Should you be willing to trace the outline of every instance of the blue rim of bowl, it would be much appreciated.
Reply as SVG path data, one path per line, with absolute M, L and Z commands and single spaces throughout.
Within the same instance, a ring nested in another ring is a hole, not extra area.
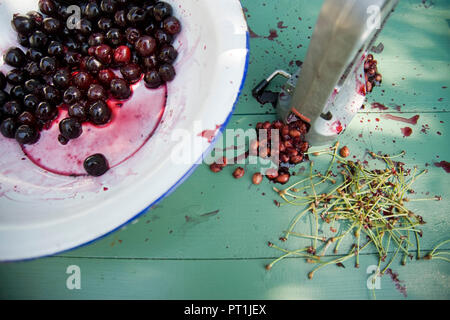
M 177 188 L 189 178 L 202 161 L 196 161 L 192 167 L 173 185 L 158 198 L 151 203 L 145 208 L 128 220 L 115 228 L 105 233 L 104 234 L 86 242 L 73 247 L 49 254 L 28 258 L 8 260 L 1 260 L 0 262 L 13 262 L 28 261 L 42 258 L 56 255 L 74 250 L 91 244 L 108 236 L 131 222 L 146 212 L 176 190 Z M 222 124 L 208 148 L 201 156 L 199 160 L 201 160 L 211 151 L 215 144 L 217 139 L 220 137 L 227 126 L 235 110 L 244 86 L 248 70 L 250 50 L 249 33 L 247 29 L 246 34 L 246 48 L 247 52 L 246 55 L 243 75 L 237 96 L 231 110 L 223 124 Z

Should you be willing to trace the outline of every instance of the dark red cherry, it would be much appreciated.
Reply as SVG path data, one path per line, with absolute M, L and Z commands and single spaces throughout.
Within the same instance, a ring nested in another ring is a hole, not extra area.
M 98 32 L 90 35 L 88 39 L 88 44 L 92 47 L 98 46 L 104 43 L 106 38 L 105 39 L 105 35 L 102 33 Z
M 106 100 L 107 98 L 107 93 L 105 89 L 99 84 L 91 84 L 88 90 L 87 94 L 87 98 L 92 101 L 101 100 Z
M 78 89 L 83 90 L 87 90 L 92 82 L 93 80 L 91 76 L 88 73 L 81 71 L 74 74 L 72 80 L 73 83 Z
M 98 100 L 90 105 L 88 109 L 88 114 L 89 120 L 93 123 L 97 125 L 103 125 L 109 122 L 110 119 L 112 114 L 111 110 L 105 102 L 101 100 Z
M 139 7 L 132 7 L 128 12 L 126 16 L 127 21 L 131 24 L 131 25 L 136 26 L 143 24 L 146 19 L 146 12 L 143 8 Z
M 142 36 L 136 41 L 135 46 L 136 51 L 143 57 L 151 55 L 155 50 L 157 45 L 155 40 L 152 36 L 144 35 L 146 36 Z
M 25 80 L 24 86 L 25 90 L 29 93 L 34 93 L 32 94 L 38 95 L 40 94 L 42 89 L 44 85 L 40 80 L 32 78 L 26 81 Z
M 23 100 L 23 99 L 28 92 L 27 91 L 23 85 L 16 85 L 10 88 L 10 95 L 12 99 L 15 99 L 19 101 Z
M 23 101 L 23 105 L 24 109 L 34 113 L 40 101 L 38 97 L 34 94 L 28 94 L 24 97 Z
M 103 17 L 99 19 L 97 23 L 98 28 L 103 31 L 106 32 L 112 28 L 113 26 L 113 22 L 110 18 L 106 17 Z
M 46 46 L 49 40 L 47 35 L 43 32 L 39 30 L 36 30 L 30 35 L 29 40 L 29 44 L 31 48 L 40 49 L 44 49 Z
M 27 15 L 19 14 L 14 14 L 12 19 L 11 24 L 14 30 L 20 34 L 24 35 L 28 35 L 35 29 L 35 25 L 34 20 Z
M 25 66 L 24 69 L 28 74 L 31 77 L 37 77 L 41 75 L 41 71 L 38 63 L 33 61 L 29 61 Z
M 138 64 L 129 64 L 125 65 L 120 68 L 120 71 L 124 79 L 129 83 L 134 83 L 140 80 L 142 73 L 142 71 Z
M 122 100 L 124 99 L 128 99 L 131 95 L 131 90 L 128 84 L 125 80 L 120 78 L 116 78 L 111 81 L 110 87 L 110 91 L 114 98 Z
M 69 139 L 68 139 L 61 134 L 59 134 L 58 137 L 58 143 L 59 141 L 62 145 L 66 145 L 69 141 Z
M 163 81 L 168 82 L 173 80 L 176 74 L 175 70 L 173 66 L 169 64 L 164 64 L 159 67 L 158 72 L 161 77 Z
M 56 16 L 57 14 L 57 7 L 55 3 L 51 0 L 39 0 L 38 4 L 39 8 L 40 11 L 45 14 L 51 16 Z
M 112 15 L 116 10 L 117 6 L 117 4 L 115 0 L 102 0 L 100 4 L 101 11 L 106 14 L 108 15 Z
M 34 61 L 39 63 L 40 61 L 43 57 L 44 56 L 41 51 L 38 50 L 33 48 L 29 48 L 26 53 L 26 57 L 30 60 Z
M 65 104 L 71 105 L 78 101 L 82 98 L 82 94 L 80 90 L 74 86 L 69 86 L 65 91 L 63 95 L 63 100 Z
M 151 69 L 155 69 L 158 65 L 159 64 L 158 59 L 155 54 L 148 56 L 143 58 L 143 60 L 142 62 L 145 68 L 149 70 Z
M 102 175 L 106 173 L 109 169 L 109 165 L 107 160 L 104 155 L 100 154 L 95 154 L 86 158 L 83 164 L 84 168 L 89 175 L 97 177 Z
M 158 21 L 162 21 L 167 17 L 172 15 L 173 10 L 171 5 L 165 2 L 161 1 L 157 3 L 156 4 L 153 9 L 153 14 L 154 18 Z
M 23 110 L 23 108 L 20 102 L 16 100 L 11 100 L 2 105 L 4 106 L 0 106 L 1 113 L 7 117 L 17 117 Z
M 64 61 L 69 67 L 73 67 L 77 66 L 80 62 L 81 56 L 80 54 L 72 51 L 67 51 L 64 56 Z
M 15 133 L 15 137 L 16 141 L 20 144 L 33 144 L 37 142 L 39 138 L 39 133 L 37 129 L 33 126 L 28 125 L 24 124 L 25 125 L 20 125 L 17 129 Z
M 152 89 L 155 88 L 159 87 L 163 82 L 157 70 L 151 70 L 147 72 L 146 73 L 144 77 L 144 82 L 146 86 L 147 87 Z
M 93 57 L 89 57 L 86 62 L 86 69 L 93 74 L 97 74 L 98 72 L 99 71 L 104 68 L 104 66 L 99 60 L 92 56 Z
M 98 17 L 99 17 L 101 13 L 100 11 L 100 7 L 96 1 L 90 1 L 86 6 L 84 10 L 84 14 L 88 19 L 93 20 Z
M 153 21 L 149 21 L 146 25 L 144 29 L 144 33 L 148 34 L 146 35 L 151 35 L 153 36 L 155 31 L 156 31 L 158 27 L 156 23 Z
M 154 37 L 159 45 L 167 44 L 171 44 L 173 41 L 173 37 L 169 34 L 163 30 L 159 29 L 155 31 L 154 36 Z
M 116 78 L 115 73 L 110 69 L 102 69 L 104 70 L 100 70 L 97 76 L 99 82 L 109 88 L 111 81 Z
M 106 37 L 110 44 L 114 46 L 117 46 L 121 44 L 123 40 L 123 36 L 121 31 L 120 30 L 116 28 L 112 28 L 106 33 Z
M 111 47 L 105 44 L 101 44 L 101 45 L 96 46 L 94 52 L 95 57 L 102 63 L 105 64 L 109 64 L 113 61 L 112 60 L 113 51 Z
M 80 122 L 75 118 L 70 117 L 64 119 L 60 121 L 59 126 L 59 128 L 61 135 L 68 139 L 75 139 L 79 137 L 82 133 L 82 126 Z
M 39 67 L 44 74 L 52 74 L 56 69 L 56 60 L 54 57 L 50 57 L 46 56 L 48 57 L 43 57 L 40 61 Z
M 62 30 L 62 26 L 61 21 L 57 19 L 50 17 L 48 17 L 43 20 L 43 29 L 49 34 L 55 34 Z
M 32 112 L 27 111 L 23 111 L 18 117 L 17 120 L 19 124 L 25 124 L 33 126 L 36 125 L 36 119 Z
M 87 113 L 86 103 L 82 101 L 79 101 L 69 106 L 68 111 L 69 116 L 77 118 L 80 121 L 86 121 L 88 117 L 88 111 Z
M 16 121 L 12 118 L 7 118 L 2 121 L 1 122 L 0 127 L 0 131 L 3 136 L 7 138 L 14 138 L 17 126 L 17 125 Z
M 47 48 L 47 52 L 49 56 L 51 56 L 60 57 L 64 55 L 64 47 L 61 42 L 55 41 L 51 41 L 48 46 Z
M 53 86 L 49 85 L 45 85 L 42 89 L 43 97 L 44 99 L 54 105 L 56 105 L 60 102 L 61 98 L 61 94 L 57 88 Z
M 164 30 L 171 35 L 173 35 L 178 34 L 181 30 L 181 25 L 180 21 L 176 18 L 172 16 L 168 17 L 169 18 L 164 19 L 163 26 Z
M 127 40 L 130 44 L 134 44 L 139 38 L 141 35 L 140 31 L 138 29 L 131 27 L 130 27 L 125 30 L 125 36 Z
M 45 121 L 50 120 L 52 120 L 57 114 L 57 110 L 53 105 L 46 101 L 42 101 L 44 102 L 39 103 L 36 109 L 35 114 L 37 118 Z
M 42 27 L 43 23 L 43 19 L 44 19 L 43 15 L 40 12 L 33 10 L 28 12 L 27 13 L 26 15 L 32 19 L 36 27 Z
M 53 82 L 55 86 L 61 89 L 64 89 L 68 87 L 70 83 L 71 78 L 71 74 L 69 70 L 65 68 L 60 68 L 62 69 L 57 70 L 53 76 Z
M 126 14 L 124 10 L 118 10 L 120 11 L 116 11 L 114 15 L 114 20 L 115 24 L 121 27 L 126 27 L 127 25 Z
M 11 69 L 6 75 L 7 82 L 13 85 L 18 85 L 24 83 L 24 82 L 27 77 L 27 76 L 24 70 L 20 69 Z
M 129 62 L 131 57 L 131 52 L 129 47 L 124 45 L 117 47 L 114 51 L 114 61 L 117 63 L 121 64 L 125 64 Z
M 26 57 L 23 51 L 19 48 L 15 47 L 10 47 L 6 52 L 3 57 L 6 64 L 7 64 L 14 67 L 19 68 L 24 66 L 26 62 Z
M 169 45 L 164 45 L 160 50 L 158 55 L 158 59 L 159 61 L 171 64 L 174 62 L 178 55 L 178 53 L 173 46 Z
M 94 28 L 94 27 L 91 22 L 87 19 L 81 19 L 79 22 L 79 28 L 77 29 L 82 35 L 87 36 L 88 36 L 93 32 Z

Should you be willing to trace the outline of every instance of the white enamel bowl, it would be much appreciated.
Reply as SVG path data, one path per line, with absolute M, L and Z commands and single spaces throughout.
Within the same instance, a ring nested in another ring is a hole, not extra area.
M 176 15 L 182 22 L 183 30 L 174 43 L 180 53 L 175 65 L 177 73 L 175 80 L 168 85 L 168 99 L 162 121 L 149 141 L 132 157 L 99 178 L 87 177 L 75 178 L 53 174 L 38 167 L 26 158 L 18 145 L 13 141 L 0 137 L 0 261 L 6 261 L 27 259 L 51 255 L 89 243 L 113 231 L 132 220 L 172 191 L 190 175 L 202 158 L 211 148 L 216 136 L 224 129 L 233 111 L 245 78 L 248 54 L 248 36 L 246 23 L 239 0 L 168 0 L 173 6 Z M 2 53 L 15 42 L 15 35 L 10 24 L 12 14 L 17 12 L 24 13 L 37 8 L 37 0 L 8 0 L 0 2 L 0 49 Z M 177 161 L 176 150 L 180 143 L 171 134 L 177 130 L 189 136 L 192 147 L 189 153 L 190 160 Z M 7 69 L 1 60 L 1 70 Z

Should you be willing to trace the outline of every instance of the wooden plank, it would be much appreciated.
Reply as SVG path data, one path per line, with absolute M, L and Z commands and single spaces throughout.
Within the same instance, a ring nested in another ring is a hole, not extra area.
M 105 259 L 49 258 L 23 263 L 0 265 L 0 299 L 227 299 L 231 300 L 242 299 L 373 299 L 372 292 L 367 286 L 367 282 L 372 273 L 366 269 L 376 263 L 376 259 L 370 256 L 363 256 L 359 270 L 346 263 L 346 269 L 332 266 L 325 270 L 318 271 L 311 281 L 306 276 L 312 267 L 298 259 L 288 259 L 279 263 L 270 271 L 266 271 L 264 267 L 270 260 L 265 259 L 245 260 L 163 260 Z M 401 281 L 400 285 L 405 286 L 408 299 L 450 299 L 449 281 L 450 271 L 448 263 L 440 261 L 422 261 L 402 267 L 396 264 L 392 267 Z M 380 288 L 375 290 L 377 299 L 405 299 L 402 293 L 397 290 L 389 275 L 385 274 L 380 280 Z M 68 266 L 79 266 L 80 276 L 80 289 L 69 290 L 66 285 L 67 278 L 75 273 L 66 273 Z
M 409 112 L 449 110 L 450 91 L 450 49 L 448 17 L 449 1 L 433 1 L 433 4 L 401 0 L 396 11 L 388 21 L 378 40 L 384 44 L 384 52 L 375 55 L 379 63 L 379 70 L 384 77 L 382 88 L 376 88 L 373 94 L 368 97 L 367 111 L 373 102 L 379 102 L 389 108 L 388 112 L 395 112 L 400 105 L 401 111 Z M 242 4 L 246 9 L 247 22 L 254 34 L 259 35 L 251 38 L 250 43 L 251 47 L 249 72 L 236 114 L 276 113 L 270 104 L 262 106 L 251 96 L 251 89 L 276 69 L 283 69 L 293 73 L 297 68 L 297 63 L 304 60 L 309 42 L 321 5 L 324 1 L 296 1 L 295 6 L 288 0 L 273 1 L 251 0 L 243 0 Z M 280 79 L 273 84 L 273 90 L 277 91 L 284 80 Z M 268 37 L 271 31 L 274 36 L 276 31 L 277 37 Z
M 266 245 L 267 241 L 274 241 L 280 237 L 300 208 L 292 207 L 276 207 L 273 200 L 279 199 L 272 189 L 272 185 L 267 180 L 259 186 L 251 185 L 251 174 L 259 168 L 254 165 L 246 165 L 247 174 L 240 180 L 236 180 L 231 176 L 235 166 L 230 166 L 217 174 L 212 173 L 206 165 L 201 165 L 190 178 L 171 195 L 132 224 L 93 244 L 64 254 L 65 256 L 120 257 L 184 258 L 249 258 L 270 256 L 273 252 Z M 436 195 L 442 196 L 443 200 L 438 202 L 413 202 L 406 204 L 410 209 L 423 216 L 427 223 L 423 228 L 422 248 L 428 250 L 448 236 L 449 225 L 448 212 L 450 201 L 449 175 L 442 169 L 433 164 L 450 159 L 450 150 L 446 146 L 450 120 L 450 113 L 433 113 L 421 114 L 416 126 L 401 122 L 384 119 L 381 114 L 359 114 L 340 140 L 343 145 L 348 145 L 352 155 L 369 160 L 366 149 L 394 154 L 404 150 L 408 153 L 402 159 L 409 168 L 428 169 L 429 173 L 422 177 L 415 185 L 416 197 L 432 197 Z M 251 128 L 249 124 L 275 118 L 268 116 L 234 116 L 228 128 Z M 316 167 L 325 170 L 328 165 L 329 157 L 314 158 Z M 400 129 L 411 125 L 413 132 L 410 137 L 403 137 Z M 309 230 L 311 222 L 306 219 L 303 227 Z M 429 128 L 426 133 L 420 131 L 426 124 Z M 380 166 L 380 161 L 370 161 L 375 165 Z M 415 113 L 402 115 L 413 118 Z M 243 149 L 238 149 L 235 154 L 243 153 Z M 297 166 L 308 168 L 308 164 Z

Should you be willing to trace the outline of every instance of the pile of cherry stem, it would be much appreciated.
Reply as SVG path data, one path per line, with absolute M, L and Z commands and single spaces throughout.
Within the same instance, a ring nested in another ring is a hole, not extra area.
M 420 240 L 422 234 L 421 225 L 425 224 L 423 218 L 405 207 L 403 203 L 415 201 L 442 200 L 438 196 L 428 199 L 411 199 L 406 196 L 415 192 L 411 188 L 414 182 L 428 170 L 417 173 L 417 167 L 413 170 L 404 168 L 404 163 L 391 160 L 405 155 L 404 151 L 395 156 L 381 155 L 368 151 L 373 158 L 383 160 L 386 165 L 385 169 L 368 170 L 360 161 L 353 162 L 345 159 L 337 153 L 339 142 L 335 146 L 318 152 L 310 152 L 313 156 L 328 155 L 333 157 L 325 174 L 313 171 L 314 161 L 310 162 L 309 176 L 283 189 L 273 188 L 284 201 L 281 205 L 307 206 L 306 208 L 296 215 L 280 240 L 284 242 L 293 237 L 311 240 L 311 245 L 295 250 L 286 250 L 269 241 L 268 245 L 285 253 L 266 266 L 267 271 L 271 269 L 273 265 L 287 257 L 294 256 L 304 258 L 310 263 L 318 264 L 308 275 L 310 280 L 320 268 L 331 265 L 343 266 L 342 262 L 355 257 L 355 267 L 359 267 L 359 256 L 361 252 L 372 247 L 376 250 L 378 257 L 377 277 L 384 274 L 398 255 L 402 255 L 401 263 L 405 265 L 408 259 L 413 259 L 412 249 L 416 250 L 416 258 L 421 259 Z M 297 225 L 306 215 L 311 215 L 314 225 L 312 234 L 304 234 L 294 231 Z M 345 255 L 337 257 L 325 257 L 327 250 L 334 246 L 334 254 L 338 254 L 344 239 L 351 239 L 353 244 Z M 327 223 L 334 236 L 327 238 L 319 233 L 319 220 L 323 221 L 322 229 Z M 341 179 L 338 180 L 332 172 L 334 162 L 339 162 Z M 325 183 L 330 190 L 326 193 L 320 193 L 316 190 Z M 434 252 L 426 255 L 426 259 L 438 258 L 447 259 Z

